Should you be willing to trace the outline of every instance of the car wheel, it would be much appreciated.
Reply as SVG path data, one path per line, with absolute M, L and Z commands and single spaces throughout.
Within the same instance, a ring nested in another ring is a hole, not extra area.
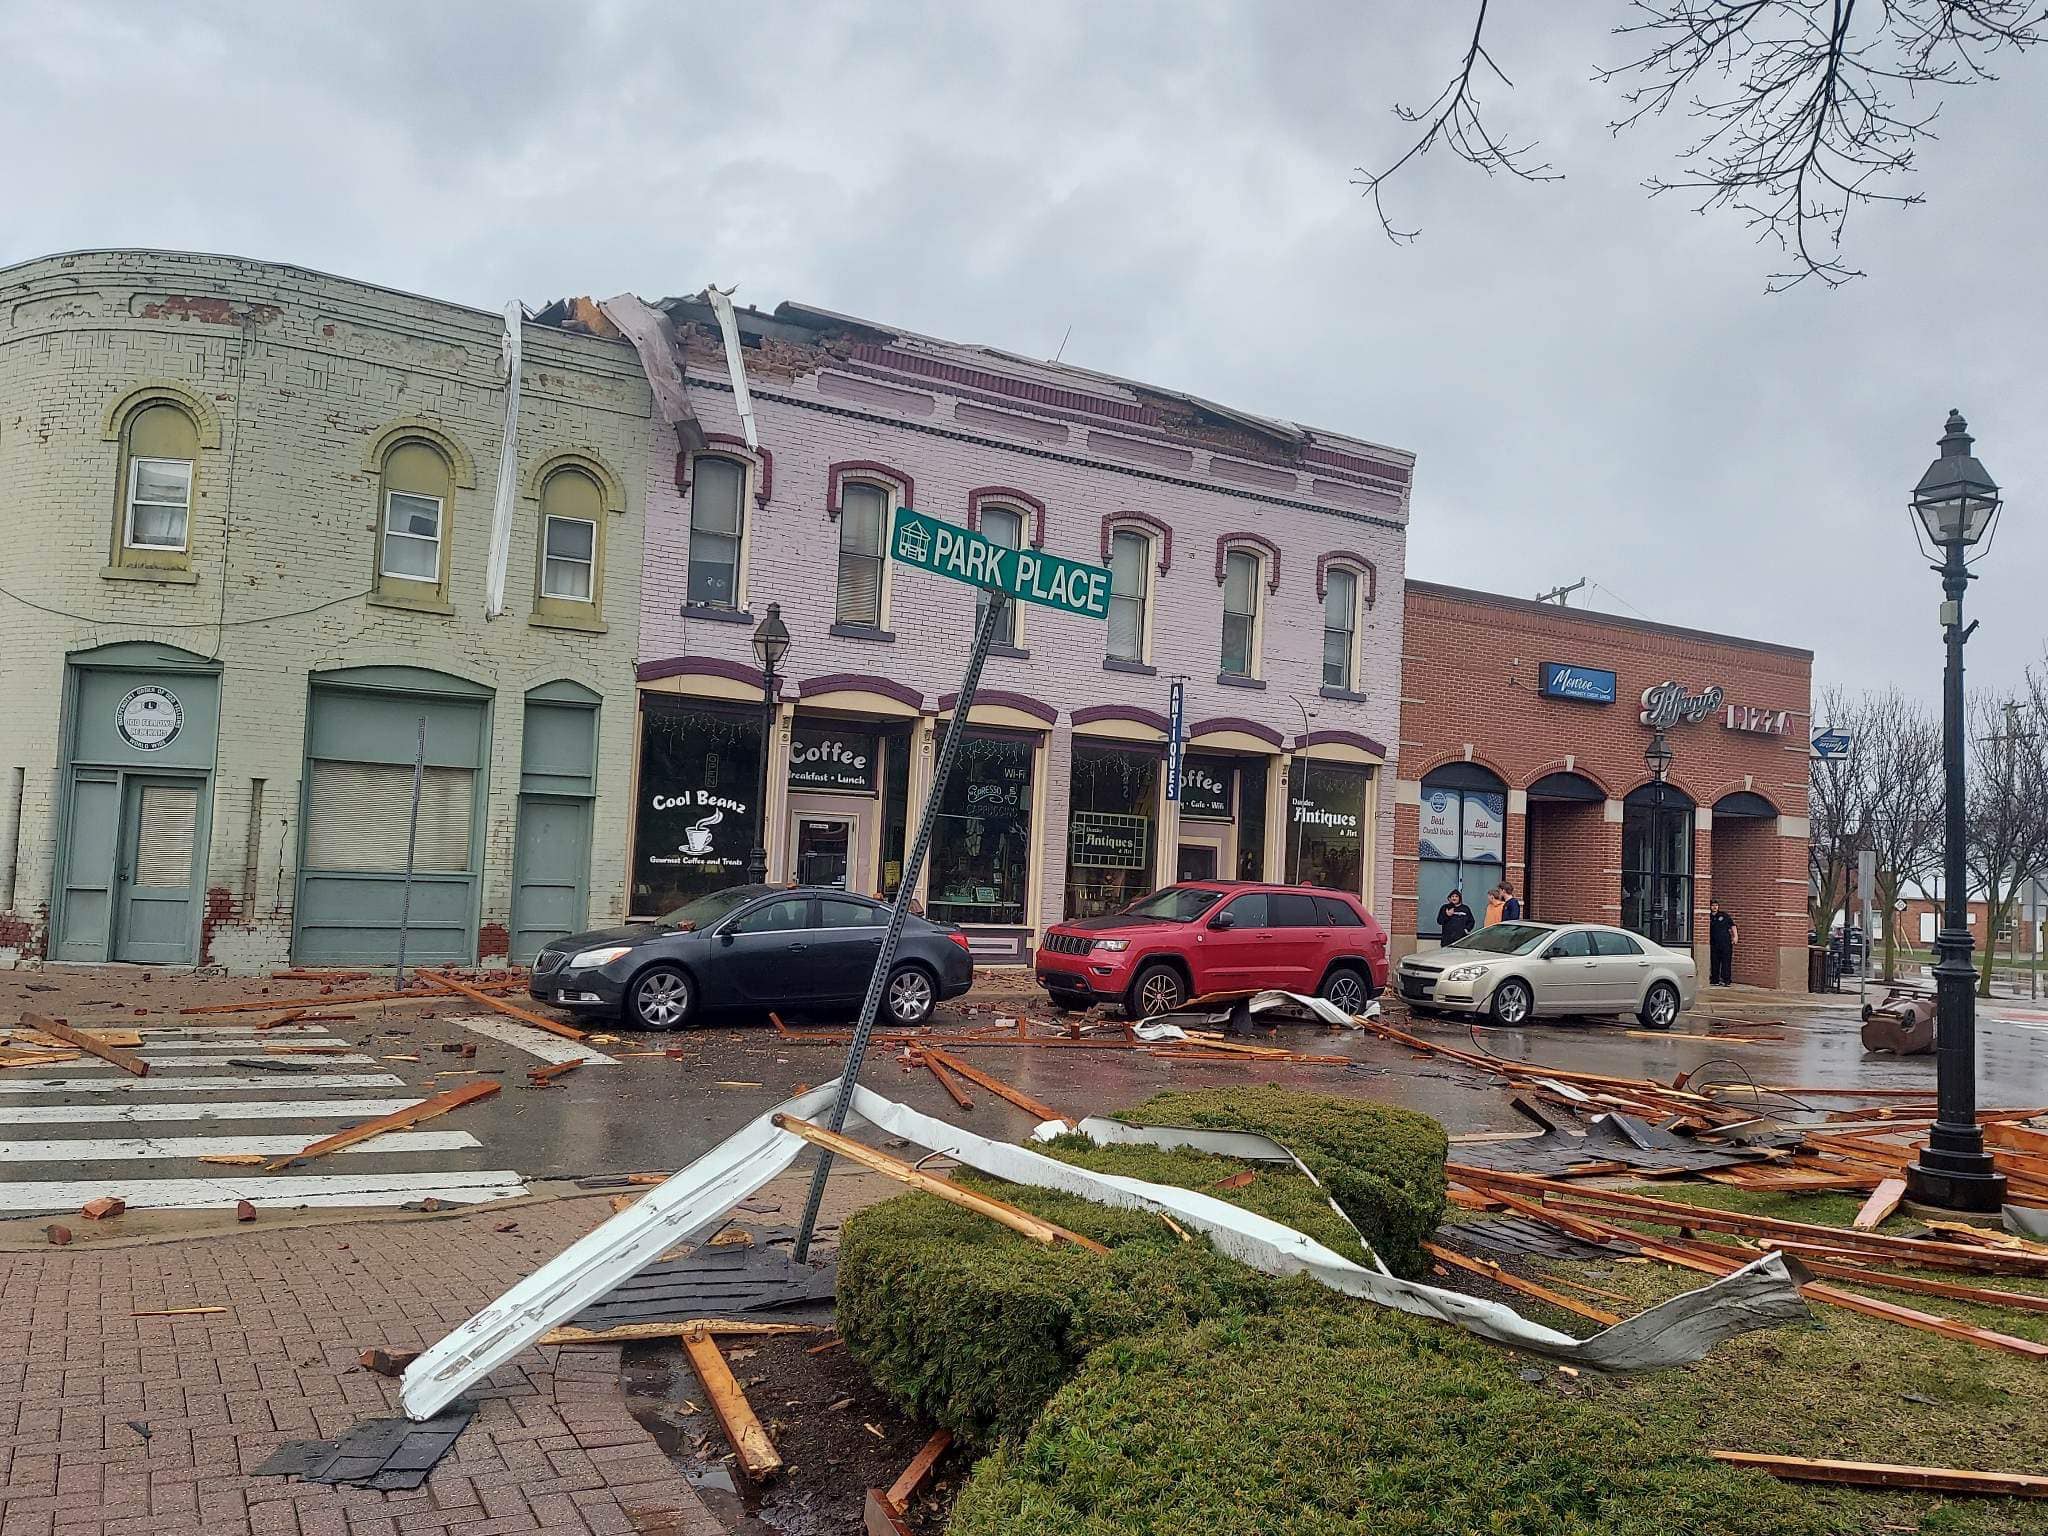
M 1056 1010 L 1063 1013 L 1087 1010 L 1091 1005 L 1089 1000 L 1084 994 L 1058 991 L 1049 992 L 1050 1005 Z
M 1511 978 L 1502 982 L 1495 990 L 1491 1003 L 1491 1016 L 1497 1024 L 1513 1027 L 1527 1022 L 1532 1013 L 1533 996 L 1526 982 Z
M 694 988 L 688 975 L 677 966 L 657 963 L 636 976 L 628 995 L 628 1011 L 631 1022 L 645 1029 L 659 1031 L 680 1029 L 687 1024 L 695 1006 Z
M 1319 995 L 1348 1014 L 1360 1014 L 1370 999 L 1371 989 L 1364 975 L 1352 966 L 1334 968 L 1325 980 Z
M 1644 1027 L 1655 1030 L 1667 1030 L 1673 1027 L 1679 1015 L 1681 1005 L 1678 991 L 1670 982 L 1660 981 L 1650 987 L 1638 1017 Z
M 1178 971 L 1169 964 L 1156 963 L 1142 969 L 1135 978 L 1125 1004 L 1125 1013 L 1132 1018 L 1151 1018 L 1178 1009 L 1187 999 L 1186 987 Z
M 935 987 L 930 973 L 915 964 L 897 967 L 889 976 L 884 995 L 884 1008 L 891 1022 L 898 1026 L 917 1026 L 929 1021 L 935 999 Z

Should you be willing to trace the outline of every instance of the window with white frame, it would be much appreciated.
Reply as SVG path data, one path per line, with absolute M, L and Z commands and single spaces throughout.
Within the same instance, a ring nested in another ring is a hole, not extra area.
M 1141 664 L 1146 660 L 1147 610 L 1152 559 L 1152 539 L 1146 534 L 1131 530 L 1114 531 L 1110 551 L 1111 587 L 1108 617 L 1107 655 L 1114 660 Z
M 187 546 L 192 470 L 192 460 L 139 456 L 131 458 L 124 537 L 128 548 L 165 551 L 184 551 Z
M 845 482 L 840 491 L 838 585 L 835 618 L 840 623 L 880 628 L 882 621 L 882 600 L 884 571 L 883 530 L 886 522 L 888 494 L 877 486 L 859 482 Z
M 979 531 L 992 542 L 1006 548 L 1018 549 L 1023 547 L 1025 514 L 1016 508 L 996 505 L 982 505 L 979 516 Z M 1015 648 L 1020 645 L 1021 625 L 1017 602 L 1007 603 L 998 620 L 993 639 L 994 646 Z M 978 612 L 986 605 L 988 598 L 985 592 L 978 601 Z
M 1223 586 L 1223 620 L 1220 670 L 1226 675 L 1250 678 L 1256 676 L 1259 588 L 1262 566 L 1257 553 L 1242 549 L 1233 549 L 1226 552 Z
M 548 475 L 541 489 L 542 535 L 540 597 L 558 602 L 596 604 L 604 492 L 593 475 L 573 466 L 563 466 Z
M 1358 600 L 1358 574 L 1351 569 L 1333 566 L 1327 570 L 1323 620 L 1322 685 L 1327 688 L 1349 692 L 1354 689 Z
M 387 493 L 380 575 L 412 581 L 435 582 L 439 578 L 442 528 L 443 500 L 438 497 L 409 492 L 391 491 Z
M 694 461 L 687 602 L 696 605 L 735 608 L 739 603 L 741 557 L 744 529 L 743 500 L 747 469 L 739 461 L 702 455 Z

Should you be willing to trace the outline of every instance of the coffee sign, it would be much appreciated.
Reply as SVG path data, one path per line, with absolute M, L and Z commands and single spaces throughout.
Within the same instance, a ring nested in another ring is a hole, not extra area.
M 1644 725 L 1661 731 L 1682 722 L 1698 724 L 1722 706 L 1724 692 L 1720 685 L 1709 686 L 1697 694 L 1689 694 L 1683 684 L 1672 680 L 1645 688 L 1642 693 L 1639 720 Z
M 1179 782 L 1179 800 L 1183 819 L 1230 821 L 1232 815 L 1230 775 L 1233 771 L 1210 760 L 1190 759 L 1184 762 Z
M 792 730 L 788 781 L 791 788 L 843 793 L 873 794 L 877 791 L 877 760 L 876 739 L 872 734 L 826 726 L 798 725 Z

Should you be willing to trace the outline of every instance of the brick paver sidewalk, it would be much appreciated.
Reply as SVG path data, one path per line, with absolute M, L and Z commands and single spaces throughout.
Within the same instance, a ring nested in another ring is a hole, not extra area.
M 617 1347 L 530 1350 L 478 1387 L 479 1415 L 418 1492 L 382 1493 L 249 1475 L 284 1440 L 334 1437 L 361 1419 L 397 1413 L 397 1383 L 357 1367 L 362 1347 L 424 1347 L 611 1212 L 603 1198 L 574 1198 L 426 1220 L 348 1223 L 139 1244 L 0 1254 L 0 1536 L 183 1536 L 398 1536 L 398 1532 L 474 1536 L 527 1532 L 716 1536 L 723 1530 L 623 1405 Z M 221 1315 L 138 1319 L 134 1311 L 225 1305 Z

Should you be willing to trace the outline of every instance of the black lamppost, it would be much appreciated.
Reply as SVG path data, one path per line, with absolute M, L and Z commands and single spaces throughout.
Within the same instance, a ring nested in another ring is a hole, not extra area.
M 1655 787 L 1652 835 L 1647 841 L 1651 852 L 1645 860 L 1651 892 L 1645 915 L 1645 929 L 1655 928 L 1658 936 L 1655 941 L 1662 944 L 1672 928 L 1673 914 L 1666 909 L 1672 884 L 1654 872 L 1665 867 L 1668 855 L 1654 851 L 1665 847 L 1666 828 L 1663 819 L 1668 797 L 1667 779 L 1675 754 L 1661 725 L 1642 755 Z M 1677 915 L 1682 923 L 1688 948 L 1692 941 L 1689 880 L 1687 881 L 1687 909 Z
M 755 841 L 748 860 L 747 878 L 750 884 L 765 884 L 768 876 L 768 858 L 765 845 L 769 807 L 770 768 L 779 682 L 777 669 L 791 647 L 791 636 L 780 616 L 779 603 L 770 603 L 763 619 L 752 636 L 753 653 L 762 669 L 763 704 L 760 777 Z
M 1973 942 L 1967 922 L 1968 881 L 1965 816 L 1963 647 L 1976 625 L 1964 626 L 1962 613 L 1971 548 L 1988 539 L 2001 504 L 1998 488 L 1972 452 L 1973 441 L 1959 412 L 1950 410 L 1938 457 L 1921 478 L 1910 501 L 1924 545 L 1939 551 L 1944 598 L 1939 614 L 1946 641 L 1943 736 L 1946 801 L 1942 923 L 1936 940 L 1937 1033 L 1937 1115 L 1927 1145 L 1907 1171 L 1908 1197 L 1952 1210 L 1996 1212 L 2005 1200 L 2006 1178 L 1995 1170 L 1976 1117 Z
M 1675 754 L 1664 732 L 1660 727 L 1643 753 L 1645 765 L 1658 787 L 1658 800 L 1661 807 L 1664 796 L 1664 789 Z

